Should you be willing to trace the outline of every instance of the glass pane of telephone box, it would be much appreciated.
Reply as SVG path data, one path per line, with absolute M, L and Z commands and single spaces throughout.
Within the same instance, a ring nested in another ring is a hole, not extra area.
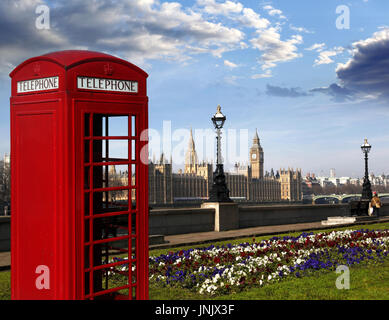
M 136 116 L 132 116 L 131 119 L 131 136 L 136 136 Z
M 131 186 L 135 186 L 136 184 L 136 166 L 135 164 L 131 164 Z
M 137 280 L 137 276 L 136 263 L 137 265 L 136 261 L 134 261 L 131 263 L 132 267 L 131 277 L 132 279 L 132 284 L 136 284 Z
M 131 220 L 131 234 L 134 238 L 136 235 L 136 216 L 137 216 L 136 212 L 134 212 L 130 214 Z
M 128 128 L 129 117 L 127 116 L 122 116 L 118 115 L 112 116 L 112 115 L 108 117 L 108 136 L 127 136 L 129 135 Z
M 129 190 L 116 190 L 114 191 L 102 191 L 93 193 L 93 214 L 111 213 L 121 211 L 129 211 L 129 202 L 128 198 Z
M 90 135 L 90 114 L 84 114 L 84 135 L 85 137 L 89 137 Z
M 93 134 L 95 137 L 100 136 L 106 137 L 111 136 L 121 136 L 125 137 L 129 136 L 128 124 L 129 120 L 128 115 L 96 114 L 94 116 L 94 128 L 96 125 L 96 130 L 94 130 Z
M 137 205 L 136 189 L 131 189 L 131 208 L 132 210 L 136 210 L 137 208 L 136 203 Z
M 93 240 L 102 240 L 112 238 L 120 237 L 129 235 L 128 224 L 129 217 L 127 213 L 122 215 L 120 215 L 98 218 L 94 218 L 93 225 L 93 229 L 94 233 L 93 236 Z
M 128 239 L 122 239 L 104 243 L 94 244 L 93 246 L 95 250 L 94 253 L 94 265 L 95 267 L 99 266 L 118 262 L 122 262 L 128 266 L 127 259 L 128 261 Z
M 102 274 L 101 281 L 101 287 L 93 291 L 97 292 L 101 291 L 121 287 L 129 284 L 128 277 L 128 271 L 123 270 L 127 267 L 116 266 L 118 267 L 114 267 L 101 270 L 97 271 Z M 108 299 L 112 299 L 118 292 L 114 292 L 107 294 L 109 296 Z M 96 300 L 107 298 L 103 296 L 96 296 Z
M 94 172 L 94 176 L 102 176 L 102 181 L 96 181 L 96 184 L 94 186 L 95 190 L 97 188 L 124 187 L 129 185 L 128 175 L 129 173 L 129 165 L 105 165 L 103 166 L 95 166 L 93 170 Z
M 132 140 L 131 143 L 131 160 L 134 161 L 135 161 L 137 157 L 136 156 L 136 140 Z
M 116 140 L 93 140 L 93 162 L 97 163 L 101 162 L 118 161 L 128 161 L 128 151 L 129 141 L 127 140 L 120 139 Z
M 126 236 L 130 234 L 129 229 L 129 214 L 124 214 L 122 215 L 118 215 L 99 218 L 90 219 L 86 219 L 84 225 L 84 240 L 86 243 L 90 242 L 90 221 L 93 221 L 93 241 L 100 240 L 104 240 L 112 238 L 121 237 Z
M 115 297 L 117 294 L 122 293 L 124 289 L 120 289 L 116 291 L 104 294 L 98 295 L 99 292 L 107 290 L 121 287 L 129 285 L 128 275 L 128 271 L 123 271 L 125 267 L 117 266 L 93 271 L 93 290 L 92 295 L 94 296 L 93 299 L 98 300 L 111 299 Z M 89 283 L 89 271 L 85 275 L 85 284 L 89 284 L 85 288 L 85 294 L 90 294 Z
M 89 140 L 85 140 L 84 143 L 84 163 L 89 163 L 90 161 L 90 142 Z

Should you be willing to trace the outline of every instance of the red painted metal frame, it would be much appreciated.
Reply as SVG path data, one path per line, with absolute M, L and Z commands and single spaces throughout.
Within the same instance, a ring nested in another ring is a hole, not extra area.
M 147 153 L 147 139 L 143 131 L 148 129 L 148 102 L 146 86 L 147 74 L 137 67 L 125 61 L 112 56 L 96 52 L 84 51 L 63 51 L 29 59 L 18 66 L 10 75 L 12 79 L 11 118 L 11 203 L 12 210 L 11 223 L 11 299 L 95 299 L 101 296 L 132 299 L 132 289 L 135 288 L 135 299 L 148 299 L 148 174 L 147 159 L 144 164 L 141 160 L 141 152 Z M 103 265 L 94 266 L 93 255 L 93 244 L 104 244 L 120 239 L 128 240 L 128 253 L 131 258 L 133 238 L 135 242 L 136 283 L 132 283 L 132 264 L 130 260 L 128 275 L 129 284 L 93 293 L 93 271 L 125 265 L 126 261 L 120 261 Z M 106 162 L 93 162 L 93 142 L 98 140 L 108 145 L 109 140 L 128 140 L 128 162 L 113 158 L 109 165 L 128 165 L 129 178 L 128 185 L 123 187 L 109 187 L 93 189 L 93 166 L 108 167 Z M 84 121 L 83 117 L 85 113 L 110 115 L 114 114 L 128 116 L 128 136 L 93 137 L 93 115 L 89 119 L 89 136 L 84 137 Z M 129 80 L 138 81 L 139 93 L 101 92 L 76 89 L 78 75 L 90 77 Z M 115 190 L 128 190 L 128 209 L 124 210 L 93 215 L 93 192 L 107 192 Z M 128 215 L 128 235 L 113 238 L 93 240 L 93 219 L 123 216 Z M 17 81 L 42 78 L 52 76 L 59 76 L 59 89 L 21 94 L 16 91 Z M 29 186 L 36 188 L 41 184 L 55 187 L 48 189 L 51 196 L 34 199 L 30 196 L 31 208 L 39 207 L 40 202 L 47 201 L 48 205 L 44 216 L 37 210 L 26 211 L 25 196 L 20 190 L 28 190 Z M 34 285 L 37 276 L 31 268 L 46 256 L 50 265 L 50 290 L 38 290 Z M 50 158 L 33 162 L 24 155 L 19 137 L 29 137 L 26 129 L 31 130 L 32 137 L 40 147 L 33 156 L 39 158 L 39 151 L 43 151 Z M 21 123 L 30 123 L 30 118 L 21 122 L 23 114 L 34 120 L 44 116 L 46 123 L 42 123 L 42 133 L 50 129 L 53 137 L 44 137 L 34 136 L 34 128 L 21 127 Z M 36 216 L 35 227 L 47 233 L 47 241 L 41 241 L 33 231 L 26 228 L 25 222 L 28 215 Z M 37 172 L 45 172 L 43 177 L 37 177 L 34 170 L 28 170 L 31 162 L 39 166 L 42 161 L 54 170 L 46 173 L 41 167 Z M 84 141 L 89 141 L 89 151 L 90 161 L 84 162 Z M 85 294 L 85 282 L 84 271 L 90 274 L 89 293 Z M 85 194 L 89 194 L 89 216 L 84 215 Z M 89 170 L 89 189 L 84 189 L 84 170 Z M 84 247 L 89 249 L 89 267 L 84 266 Z M 85 242 L 84 225 L 88 221 L 90 240 Z M 136 160 L 131 159 L 132 141 L 136 141 Z M 132 136 L 132 115 L 136 116 L 136 136 Z M 129 297 L 112 294 L 123 289 L 128 289 Z M 136 208 L 132 209 L 132 190 L 136 190 Z M 132 233 L 131 220 L 136 216 L 136 231 Z M 132 183 L 132 164 L 135 164 L 135 184 Z M 46 142 L 50 144 L 46 150 L 44 146 Z
M 121 215 L 129 214 L 128 225 L 129 235 L 120 237 L 101 240 L 93 240 L 93 225 L 92 221 L 97 218 L 113 216 L 118 216 L 117 212 L 103 214 L 93 215 L 93 203 L 91 193 L 118 190 L 128 190 L 129 199 L 128 204 L 130 207 L 132 195 L 132 190 L 139 190 L 140 183 L 138 180 L 134 185 L 130 182 L 132 177 L 132 170 L 129 170 L 129 181 L 128 186 L 122 187 L 112 187 L 94 188 L 91 174 L 90 176 L 90 183 L 89 189 L 84 189 L 84 193 L 89 193 L 90 204 L 89 209 L 89 216 L 85 216 L 84 221 L 89 221 L 90 228 L 89 232 L 90 238 L 89 242 L 85 242 L 83 246 L 88 246 L 90 254 L 89 261 L 94 261 L 93 252 L 93 244 L 99 244 L 111 242 L 117 240 L 128 240 L 128 257 L 132 257 L 132 239 L 142 238 L 139 231 L 139 216 L 141 205 L 138 197 L 136 197 L 136 210 L 129 209 Z M 136 122 L 136 131 L 139 131 L 142 115 L 136 107 L 120 106 L 111 101 L 101 101 L 97 102 L 83 101 L 88 102 L 88 106 L 79 108 L 83 115 L 88 114 L 90 122 L 89 127 L 90 132 L 88 138 L 84 138 L 83 141 L 90 140 L 90 141 L 99 140 L 109 141 L 110 136 L 106 137 L 94 137 L 92 133 L 93 127 L 93 118 L 94 114 L 113 116 L 128 116 L 128 136 L 122 137 L 128 141 L 128 161 L 120 161 L 121 164 L 126 164 L 130 168 L 134 163 L 138 170 L 135 174 L 135 178 L 140 176 L 140 161 L 132 160 L 132 144 L 135 140 L 139 145 L 139 132 L 136 132 L 135 136 L 131 136 L 132 128 L 132 117 L 135 116 Z M 85 268 L 84 271 L 89 273 L 90 278 L 89 281 L 90 285 L 89 294 L 82 297 L 92 299 L 101 295 L 101 291 L 93 294 L 94 289 L 93 286 L 94 281 L 93 276 L 93 271 L 103 269 L 109 266 L 121 265 L 126 263 L 126 261 L 115 264 L 107 264 L 102 266 Z M 84 171 L 87 166 L 92 173 L 94 166 L 106 166 L 111 165 L 115 162 L 100 162 L 94 163 L 92 158 L 87 161 L 82 161 L 84 158 L 84 149 L 82 145 L 80 146 L 81 162 Z M 135 234 L 132 234 L 131 229 L 132 218 L 134 215 L 138 217 L 136 226 L 137 230 Z M 109 103 L 111 107 L 110 113 L 103 113 L 107 109 L 100 103 Z M 80 173 L 80 186 L 84 185 L 84 172 Z M 123 287 L 119 287 L 115 289 L 103 290 L 107 293 L 112 293 L 119 290 Z M 93 144 L 89 143 L 89 157 L 92 157 L 93 151 Z M 128 288 L 138 288 L 138 282 L 135 284 L 128 283 Z M 136 245 L 136 257 L 141 257 L 142 253 Z M 128 282 L 132 281 L 132 272 L 129 266 Z M 130 267 L 133 262 L 139 261 L 131 258 L 127 261 Z M 84 239 L 83 230 L 85 229 L 81 226 L 81 239 Z M 136 293 L 136 298 L 142 294 L 139 289 Z M 81 121 L 81 134 L 85 131 Z M 81 209 L 83 206 L 84 196 L 81 199 Z M 138 159 L 139 157 L 138 149 L 136 153 Z M 98 103 L 100 108 L 95 108 Z M 81 253 L 81 261 L 83 257 Z M 131 294 L 128 298 L 132 298 Z M 116 106 L 113 109 L 112 105 Z M 81 192 L 76 193 L 81 195 Z M 137 259 L 142 260 L 142 258 Z

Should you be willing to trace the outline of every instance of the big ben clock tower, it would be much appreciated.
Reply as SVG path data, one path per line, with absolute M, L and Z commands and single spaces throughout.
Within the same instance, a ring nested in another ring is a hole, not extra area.
M 262 148 L 260 144 L 260 140 L 258 136 L 257 129 L 255 135 L 253 139 L 253 144 L 251 148 L 250 149 L 250 162 L 252 169 L 252 178 L 256 179 L 263 178 L 264 174 L 264 153 Z

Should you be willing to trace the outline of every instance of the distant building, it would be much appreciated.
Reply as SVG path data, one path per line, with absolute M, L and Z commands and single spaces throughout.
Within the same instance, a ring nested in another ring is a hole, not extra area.
M 282 169 L 280 172 L 281 192 L 281 200 L 298 201 L 302 200 L 302 188 L 301 184 L 302 180 L 301 175 L 301 170 L 294 171 L 288 167 L 288 170 Z
M 226 172 L 226 177 L 227 185 L 230 191 L 230 198 L 235 199 L 257 202 L 302 201 L 301 176 L 301 170 L 283 169 L 275 174 L 272 168 L 271 172 L 264 172 L 264 152 L 260 144 L 260 140 L 256 130 L 252 145 L 249 151 L 250 161 L 250 165 L 235 164 L 234 168 L 232 172 Z M 213 183 L 213 164 L 206 162 L 199 162 L 196 151 L 193 136 L 191 131 L 189 142 L 188 149 L 185 155 L 185 168 L 177 173 L 172 173 L 172 160 L 168 161 L 165 159 L 163 154 L 158 162 L 154 160 L 149 162 L 149 200 L 150 204 L 171 204 L 178 201 L 187 200 L 203 200 L 208 199 L 210 190 Z
M 352 185 L 361 186 L 362 184 L 360 179 L 358 178 L 350 178 L 350 184 Z
M 358 193 L 362 191 L 357 188 L 362 187 L 363 183 L 363 178 L 339 177 L 329 177 L 321 176 L 316 178 L 317 182 L 319 183 L 322 188 L 331 187 L 335 187 L 339 188 L 339 192 L 354 193 Z M 373 173 L 369 173 L 369 180 L 373 188 L 376 188 L 381 190 L 385 190 L 385 188 L 389 187 L 389 176 L 382 174 L 376 177 Z M 308 175 L 303 182 L 303 187 L 302 185 L 304 195 L 309 194 L 310 182 L 315 174 L 309 174 L 309 178 Z

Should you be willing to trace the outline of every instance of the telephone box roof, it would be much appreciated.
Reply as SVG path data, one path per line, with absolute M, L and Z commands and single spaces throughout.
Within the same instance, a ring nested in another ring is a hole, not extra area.
M 10 77 L 13 77 L 13 75 L 26 65 L 32 62 L 37 61 L 43 61 L 41 60 L 51 61 L 61 66 L 66 70 L 83 63 L 97 61 L 109 61 L 119 63 L 125 65 L 130 68 L 142 74 L 143 76 L 148 77 L 148 74 L 140 68 L 129 62 L 111 55 L 99 52 L 84 50 L 67 50 L 61 51 L 52 52 L 39 56 L 31 58 L 25 61 L 20 64 L 10 73 Z

